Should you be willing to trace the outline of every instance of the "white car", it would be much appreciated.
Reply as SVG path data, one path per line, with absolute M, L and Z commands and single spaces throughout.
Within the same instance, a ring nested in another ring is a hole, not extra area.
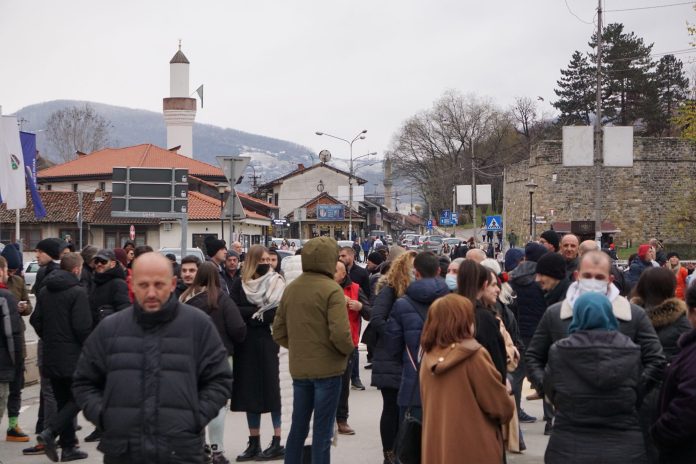
M 36 275 L 40 267 L 37 261 L 31 261 L 25 266 L 24 273 L 24 278 L 27 289 L 31 289 L 35 283 Z
M 181 260 L 181 248 L 175 247 L 166 247 L 158 249 L 162 255 L 173 254 L 176 258 L 176 262 L 180 264 Z M 205 256 L 200 248 L 188 248 L 185 256 L 192 255 L 198 257 L 202 262 L 206 261 Z

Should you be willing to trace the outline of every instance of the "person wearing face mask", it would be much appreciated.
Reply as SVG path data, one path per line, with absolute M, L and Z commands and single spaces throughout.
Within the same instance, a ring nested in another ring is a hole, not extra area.
M 643 390 L 646 394 L 661 378 L 665 363 L 665 357 L 659 340 L 651 322 L 643 309 L 629 302 L 612 283 L 611 261 L 608 255 L 599 251 L 590 251 L 582 256 L 578 269 L 575 273 L 575 281 L 570 286 L 564 300 L 549 307 L 544 314 L 526 351 L 525 357 L 528 378 L 541 397 L 544 393 L 544 370 L 548 361 L 549 349 L 553 343 L 568 336 L 568 329 L 571 323 L 575 304 L 580 296 L 589 293 L 598 293 L 604 295 L 610 300 L 613 314 L 618 321 L 618 330 L 640 346 L 642 371 L 641 380 Z
M 235 380 L 232 393 L 231 411 L 246 411 L 249 433 L 248 448 L 235 460 L 242 461 L 281 459 L 284 455 L 284 447 L 280 446 L 281 432 L 281 406 L 279 372 L 279 347 L 273 339 L 271 331 L 272 324 L 285 287 L 285 280 L 270 265 L 271 258 L 267 249 L 260 245 L 254 245 L 248 251 L 240 279 L 234 281 L 230 290 L 230 296 L 237 305 L 247 326 L 247 335 L 243 342 L 235 345 L 233 357 L 233 372 Z M 274 435 L 268 448 L 262 451 L 260 441 L 260 430 L 261 414 L 270 412 L 274 430 Z
M 466 258 L 460 257 L 452 260 L 447 269 L 447 273 L 445 276 L 445 282 L 451 292 L 456 292 L 457 288 L 457 276 L 459 268 L 461 264 Z

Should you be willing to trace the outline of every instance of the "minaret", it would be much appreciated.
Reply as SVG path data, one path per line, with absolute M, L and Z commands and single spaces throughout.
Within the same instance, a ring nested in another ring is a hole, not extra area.
M 384 178 L 383 182 L 384 188 L 384 206 L 388 209 L 386 210 L 392 211 L 392 189 L 393 185 L 392 178 L 392 162 L 391 158 L 387 155 L 384 161 Z
M 189 61 L 181 50 L 181 41 L 179 41 L 179 49 L 170 61 L 170 98 L 163 98 L 163 110 L 167 133 L 167 148 L 170 149 L 180 145 L 178 153 L 193 158 L 192 127 L 195 119 L 197 103 L 195 98 L 190 98 L 189 89 Z

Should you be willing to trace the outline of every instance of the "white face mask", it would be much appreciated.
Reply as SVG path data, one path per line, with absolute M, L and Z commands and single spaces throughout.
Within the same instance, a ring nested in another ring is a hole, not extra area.
M 604 280 L 590 279 L 579 279 L 578 284 L 578 289 L 580 293 L 596 293 L 607 294 L 608 290 L 608 282 Z
M 457 276 L 453 274 L 447 274 L 445 278 L 445 281 L 450 291 L 455 291 L 457 288 Z

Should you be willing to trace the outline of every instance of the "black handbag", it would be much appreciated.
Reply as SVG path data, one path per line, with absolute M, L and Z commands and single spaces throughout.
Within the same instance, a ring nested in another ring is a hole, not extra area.
M 410 405 L 406 411 L 402 422 L 400 425 L 396 440 L 395 453 L 401 464 L 420 464 L 421 458 L 422 420 L 413 414 Z M 412 366 L 418 376 L 418 370 L 408 347 L 406 349 Z M 412 403 L 419 385 L 417 385 L 413 388 L 410 404 Z

